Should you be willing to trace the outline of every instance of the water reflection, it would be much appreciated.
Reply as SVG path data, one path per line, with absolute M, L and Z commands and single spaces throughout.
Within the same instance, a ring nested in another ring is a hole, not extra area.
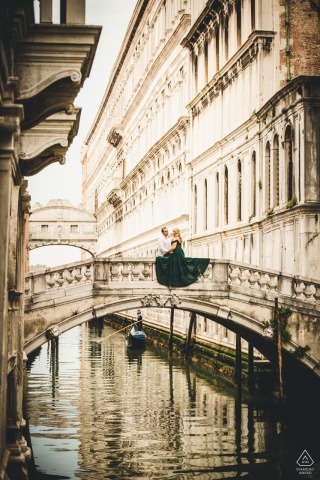
M 112 336 L 114 330 L 100 322 L 91 322 L 68 332 L 60 337 L 59 344 L 47 344 L 32 362 L 29 375 L 29 411 L 32 440 L 39 479 L 76 479 L 87 480 L 139 478 L 143 480 L 156 479 L 210 480 L 235 478 L 281 480 L 296 478 L 295 463 L 299 455 L 293 450 L 283 426 L 279 427 L 278 414 L 262 401 L 259 406 L 244 398 L 218 378 L 208 380 L 193 368 L 149 347 L 144 351 L 126 350 L 123 332 Z

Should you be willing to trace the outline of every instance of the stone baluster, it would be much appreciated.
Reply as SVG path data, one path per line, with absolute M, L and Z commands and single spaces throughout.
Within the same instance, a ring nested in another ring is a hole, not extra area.
M 68 270 L 68 272 L 66 276 L 66 279 L 69 284 L 73 283 L 74 279 L 73 272 L 73 270 Z
M 260 276 L 258 272 L 256 271 L 251 271 L 251 272 L 250 276 L 248 280 L 250 284 L 250 288 L 257 289 L 259 289 L 259 284 Z
M 53 288 L 55 284 L 54 275 L 55 274 L 48 274 L 48 278 L 47 278 L 46 282 L 49 287 L 49 288 Z
M 278 279 L 277 275 L 270 275 L 270 280 L 268 282 L 268 286 L 270 290 L 271 293 L 276 294 L 277 294 L 277 291 Z
M 150 263 L 148 262 L 149 263 L 144 262 L 143 265 L 143 270 L 142 272 L 144 281 L 145 280 L 151 280 L 152 267 Z
M 249 286 L 249 282 L 250 272 L 246 269 L 240 269 L 240 273 L 239 277 L 240 285 L 243 286 Z
M 75 273 L 75 277 L 78 283 L 83 277 L 82 272 L 82 270 L 80 266 L 77 270 L 76 275 Z
M 316 285 L 315 288 L 315 292 L 314 296 L 317 302 L 319 303 L 320 301 L 320 285 Z
M 141 267 L 139 263 L 138 262 L 134 262 L 131 269 L 132 277 L 133 281 L 138 281 L 140 279 Z
M 124 262 L 123 264 L 122 273 L 122 277 L 124 282 L 130 281 L 129 280 L 129 276 L 130 272 L 129 268 L 129 264 L 128 262 Z
M 294 288 L 295 296 L 296 298 L 301 300 L 305 300 L 305 296 L 304 293 L 305 289 L 305 285 L 303 281 L 296 280 L 295 285 L 294 283 Z
M 112 263 L 110 270 L 111 276 L 111 281 L 114 282 L 120 282 L 121 280 L 121 263 L 117 262 L 118 263 Z
M 306 301 L 310 302 L 314 302 L 315 301 L 314 292 L 314 286 L 312 284 L 308 283 L 307 282 L 304 292 L 304 294 L 306 298 Z
M 231 281 L 231 284 L 235 285 L 239 285 L 240 283 L 239 277 L 240 275 L 240 270 L 239 268 L 234 266 L 230 264 L 230 268 L 229 277 Z
M 86 276 L 87 282 L 92 276 L 91 265 L 86 265 L 86 270 L 84 274 L 85 278 Z
M 270 279 L 268 275 L 264 273 L 261 272 L 260 278 L 258 282 L 261 291 L 267 291 L 268 289 L 268 282 Z
M 62 286 L 64 282 L 63 273 L 64 272 L 58 272 L 58 277 L 56 279 L 56 283 L 60 286 Z

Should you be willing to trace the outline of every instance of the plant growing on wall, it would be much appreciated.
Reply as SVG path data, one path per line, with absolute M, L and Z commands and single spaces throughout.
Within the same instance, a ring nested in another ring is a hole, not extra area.
M 281 337 L 283 342 L 285 343 L 291 340 L 291 334 L 288 330 L 288 320 L 292 312 L 289 307 L 279 307 L 278 314 L 280 322 Z M 268 335 L 273 343 L 277 343 L 278 335 L 278 324 L 275 318 L 270 321 L 263 321 L 264 329 L 271 333 Z

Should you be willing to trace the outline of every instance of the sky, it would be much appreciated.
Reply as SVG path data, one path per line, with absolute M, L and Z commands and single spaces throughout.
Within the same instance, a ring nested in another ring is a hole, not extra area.
M 75 207 L 81 203 L 81 147 L 95 118 L 106 89 L 111 71 L 118 54 L 136 4 L 138 0 L 86 0 L 86 25 L 99 25 L 103 26 L 95 57 L 89 78 L 85 80 L 84 85 L 73 105 L 82 109 L 78 134 L 69 149 L 66 156 L 66 164 L 53 163 L 36 175 L 27 178 L 28 182 L 28 190 L 31 196 L 31 205 L 38 203 L 45 205 L 52 199 L 68 199 Z M 42 264 L 53 266 L 80 260 L 80 250 L 70 247 L 43 247 L 30 251 L 30 264 Z

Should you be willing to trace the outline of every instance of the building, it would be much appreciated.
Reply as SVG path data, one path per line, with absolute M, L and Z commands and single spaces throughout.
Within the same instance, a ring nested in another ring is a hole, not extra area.
M 98 253 L 104 256 L 155 256 L 161 227 L 180 227 L 187 255 L 230 259 L 303 277 L 320 278 L 319 189 L 320 166 L 319 151 L 320 50 L 319 19 L 320 10 L 316 3 L 308 0 L 138 0 L 101 105 L 83 148 L 83 207 L 97 216 Z M 206 319 L 198 318 L 198 332 L 228 343 L 227 335 L 213 326 L 207 327 Z
M 28 461 L 31 456 L 31 450 L 24 437 L 25 419 L 23 406 L 24 368 L 25 357 L 23 352 L 24 338 L 24 302 L 25 240 L 26 222 L 30 205 L 26 177 L 36 174 L 52 162 L 64 163 L 65 155 L 77 132 L 81 111 L 73 105 L 74 100 L 90 72 L 100 34 L 101 27 L 84 26 L 86 0 L 65 0 L 60 2 L 60 24 L 52 23 L 52 0 L 41 0 L 40 4 L 31 0 L 2 0 L 0 7 L 0 89 L 0 240 L 0 366 L 0 479 L 15 480 L 28 478 Z

